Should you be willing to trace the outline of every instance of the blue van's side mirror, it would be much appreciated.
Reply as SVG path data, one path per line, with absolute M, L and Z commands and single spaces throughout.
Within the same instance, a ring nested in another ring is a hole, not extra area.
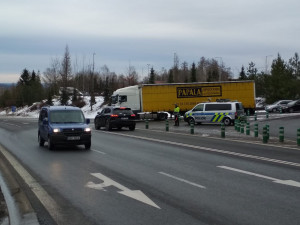
M 90 123 L 90 119 L 86 119 L 86 124 L 89 124 Z

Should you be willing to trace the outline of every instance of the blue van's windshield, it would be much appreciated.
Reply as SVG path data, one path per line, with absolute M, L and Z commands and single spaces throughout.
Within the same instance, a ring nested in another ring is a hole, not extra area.
M 57 111 L 51 111 L 50 114 L 50 121 L 53 123 L 84 123 L 85 121 L 82 111 L 78 110 L 59 110 Z

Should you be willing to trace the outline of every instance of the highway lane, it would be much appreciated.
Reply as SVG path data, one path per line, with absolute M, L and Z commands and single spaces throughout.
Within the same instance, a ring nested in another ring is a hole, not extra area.
M 103 131 L 93 131 L 92 151 L 85 151 L 83 147 L 75 148 L 61 148 L 55 151 L 49 151 L 46 147 L 40 148 L 37 143 L 36 131 L 36 120 L 11 120 L 4 123 L 0 122 L 1 143 L 9 149 L 35 177 L 61 207 L 56 214 L 61 224 L 79 224 L 71 214 L 76 211 L 77 218 L 88 219 L 86 224 L 224 224 L 296 224 L 300 219 L 299 214 L 300 206 L 299 202 L 300 196 L 298 184 L 300 180 L 299 169 L 299 150 L 278 148 L 246 143 L 235 142 L 189 135 L 182 135 L 175 133 L 165 133 L 142 129 L 131 132 L 126 130 L 109 132 Z M 141 190 L 144 195 L 131 196 L 130 190 Z M 247 157 L 252 155 L 258 158 Z M 73 210 L 67 210 L 67 206 Z M 238 153 L 243 155 L 232 154 Z

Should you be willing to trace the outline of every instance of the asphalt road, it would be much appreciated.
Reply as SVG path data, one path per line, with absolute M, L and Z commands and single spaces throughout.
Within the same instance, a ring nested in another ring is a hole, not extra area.
M 1 144 L 14 155 L 40 186 L 33 188 L 28 188 L 25 180 L 23 186 L 31 199 L 33 206 L 36 210 L 41 224 L 119 224 L 125 225 L 146 224 L 198 224 L 300 224 L 300 148 L 296 146 L 266 145 L 232 132 L 232 127 L 228 128 L 228 138 L 224 139 L 219 138 L 219 127 L 207 125 L 196 126 L 194 135 L 189 134 L 189 127 L 183 123 L 178 127 L 173 127 L 171 123 L 169 132 L 165 132 L 165 122 L 154 122 L 149 124 L 149 129 L 145 129 L 145 123 L 139 123 L 135 131 L 122 130 L 109 132 L 93 130 L 91 151 L 86 151 L 83 146 L 66 148 L 62 147 L 50 152 L 46 147 L 39 147 L 37 141 L 37 122 L 33 119 L 12 119 L 0 118 L 0 130 Z M 292 124 L 298 123 L 299 119 L 294 118 Z M 40 195 L 43 189 L 47 194 Z

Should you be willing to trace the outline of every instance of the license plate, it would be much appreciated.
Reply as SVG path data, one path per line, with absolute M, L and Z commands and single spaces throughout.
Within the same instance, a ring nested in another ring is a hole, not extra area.
M 80 136 L 69 136 L 71 137 L 67 137 L 67 140 L 80 140 Z
M 126 117 L 122 117 L 121 120 L 128 120 L 128 118 Z

